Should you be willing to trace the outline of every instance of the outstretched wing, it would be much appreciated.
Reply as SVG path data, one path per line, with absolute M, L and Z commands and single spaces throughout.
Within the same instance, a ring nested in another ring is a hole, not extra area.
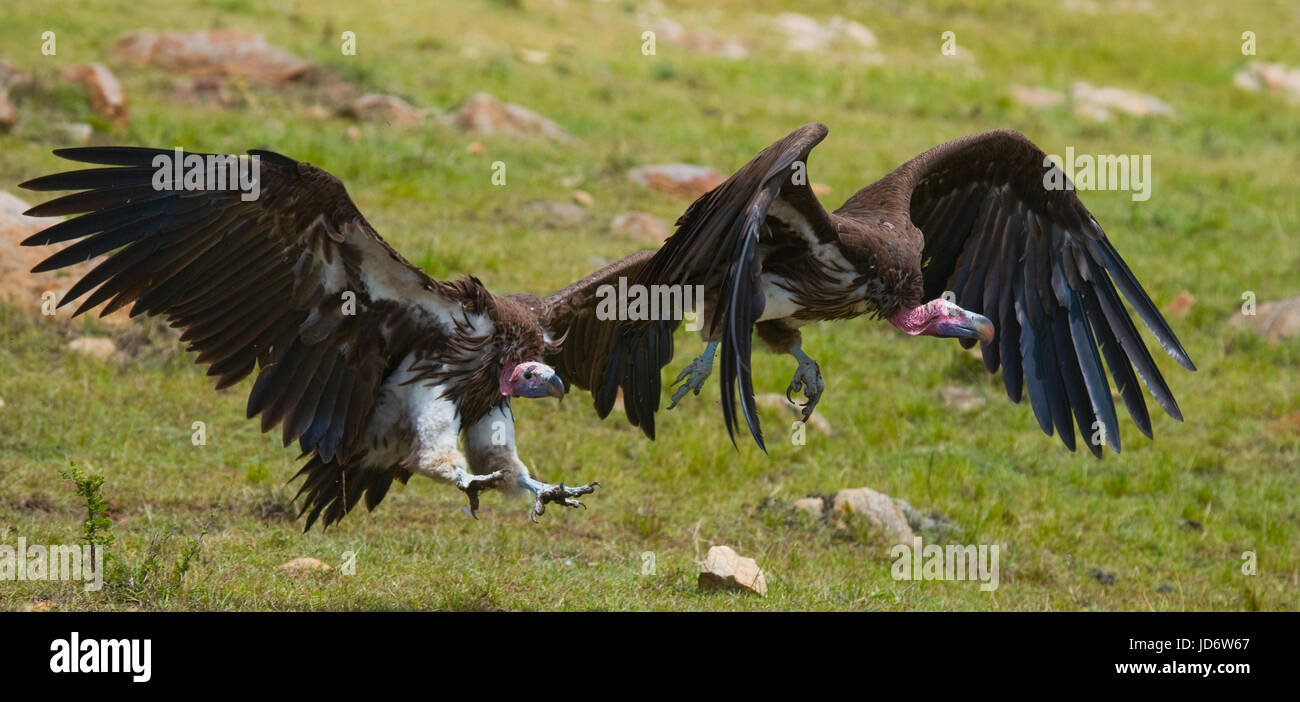
M 661 369 L 671 360 L 673 353 L 672 335 L 680 320 L 666 319 L 642 325 L 630 325 L 608 312 L 609 293 L 618 288 L 620 279 L 631 285 L 654 253 L 646 251 L 630 255 L 545 298 L 546 326 L 559 341 L 557 348 L 546 357 L 546 362 L 555 367 L 565 382 L 590 391 L 598 414 L 603 419 L 609 414 L 621 388 L 625 414 L 632 426 L 639 426 L 651 440 L 655 437 L 654 413 L 659 409 L 661 389 Z
M 1017 403 L 1026 389 L 1041 429 L 1050 436 L 1055 428 L 1066 447 L 1076 448 L 1071 413 L 1092 452 L 1100 458 L 1102 447 L 1092 439 L 1103 427 L 1105 442 L 1118 452 L 1121 445 L 1114 404 L 1102 357 L 1135 423 L 1146 436 L 1152 437 L 1150 417 L 1136 380 L 1140 378 L 1166 413 L 1181 421 L 1180 409 L 1121 301 L 1123 295 L 1170 356 L 1190 371 L 1196 369 L 1167 322 L 1072 189 L 1050 189 L 1048 183 L 1065 183 L 1065 177 L 1036 145 L 1014 130 L 996 130 L 955 140 L 924 152 L 854 198 L 907 212 L 924 236 L 922 267 L 926 300 L 951 290 L 960 306 L 988 317 L 997 330 L 997 340 L 981 344 L 985 368 L 995 373 L 1001 365 L 1007 395 Z
M 339 180 L 321 169 L 270 152 L 257 151 L 260 193 L 246 202 L 238 190 L 168 190 L 155 187 L 155 159 L 174 156 L 172 151 L 124 147 L 58 149 L 55 154 L 73 161 L 111 166 L 56 174 L 28 181 L 21 186 L 37 191 L 81 190 L 31 208 L 32 217 L 85 213 L 54 225 L 22 242 L 29 247 L 76 241 L 39 264 L 33 272 L 52 270 L 114 252 L 71 288 L 60 305 L 84 298 L 77 315 L 105 302 L 103 315 L 131 303 L 131 313 L 164 315 L 216 378 L 217 388 L 230 386 L 260 368 L 248 401 L 247 416 L 261 415 L 263 432 L 282 423 L 285 446 L 297 438 L 304 453 L 318 454 L 305 470 L 310 522 L 328 505 L 327 522 L 342 516 L 364 492 L 371 508 L 383 497 L 397 469 L 349 474 L 351 494 L 344 496 L 336 486 L 339 467 L 368 466 L 361 429 L 366 426 L 384 375 L 418 343 L 436 348 L 448 339 L 461 306 L 454 297 L 458 284 L 436 282 L 391 249 L 360 214 Z
M 763 265 L 759 255 L 760 245 L 785 251 L 772 260 L 799 258 L 816 248 L 839 242 L 835 227 L 809 185 L 806 166 L 809 153 L 828 133 L 822 124 L 807 124 L 767 148 L 722 184 L 695 201 L 677 222 L 677 231 L 644 267 L 640 280 L 647 284 L 705 285 L 708 291 L 720 291 L 706 328 L 721 339 L 720 378 L 724 418 L 733 444 L 738 426 L 736 388 L 740 389 L 740 409 L 756 442 L 765 450 L 754 399 L 750 361 L 753 326 L 762 315 L 764 300 L 760 280 Z

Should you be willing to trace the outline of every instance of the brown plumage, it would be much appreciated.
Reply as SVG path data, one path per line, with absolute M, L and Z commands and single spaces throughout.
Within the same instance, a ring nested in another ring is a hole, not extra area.
M 800 350 L 798 326 L 814 321 L 868 315 L 885 318 L 909 333 L 959 337 L 968 348 L 979 337 L 987 370 L 1002 370 L 1007 395 L 1018 403 L 1026 390 L 1041 428 L 1075 449 L 1071 415 L 1086 438 L 1104 430 L 1105 442 L 1118 452 L 1120 441 L 1115 411 L 1098 347 L 1137 427 L 1150 438 L 1152 425 L 1137 380 L 1141 378 L 1166 413 L 1181 421 L 1180 410 L 1119 298 L 1121 293 L 1176 362 L 1195 370 L 1180 342 L 1072 189 L 1047 189 L 1044 176 L 1050 167 L 1042 150 L 1014 130 L 997 130 L 953 140 L 923 153 L 857 193 L 831 214 L 824 210 L 809 186 L 806 163 L 811 150 L 828 134 L 824 125 L 808 124 L 767 148 L 722 184 L 693 203 L 679 219 L 677 231 L 641 270 L 641 284 L 705 285 L 707 340 L 721 344 L 722 408 L 729 435 L 738 427 L 736 387 L 740 390 L 739 408 L 760 448 L 764 444 L 754 402 L 750 366 L 751 336 L 754 331 L 777 350 L 793 352 L 802 362 L 790 391 L 803 387 L 809 398 L 805 420 L 821 393 L 820 371 Z M 711 349 L 678 378 L 693 376 L 678 392 L 698 387 L 712 360 Z M 1101 444 L 1088 441 L 1091 452 L 1100 457 Z M 633 347 L 616 352 L 636 356 Z M 949 304 L 937 300 L 950 291 Z
M 477 506 L 476 491 L 511 481 L 538 494 L 536 514 L 547 501 L 576 506 L 575 489 L 536 483 L 515 454 L 508 392 L 529 397 L 557 394 L 543 358 L 560 358 L 576 384 L 586 388 L 598 370 L 563 350 L 556 341 L 573 322 L 591 317 L 579 286 L 548 297 L 494 295 L 476 278 L 438 282 L 400 256 L 369 226 L 336 178 L 320 169 L 268 151 L 248 152 L 260 160 L 260 194 L 248 201 L 235 189 L 171 190 L 156 187 L 157 160 L 173 156 L 173 151 L 126 147 L 58 149 L 59 157 L 110 167 L 60 173 L 28 181 L 23 187 L 34 190 L 80 190 L 31 208 L 29 216 L 80 215 L 49 227 L 22 243 L 33 246 L 76 241 L 39 264 L 33 272 L 51 270 L 112 253 L 70 289 L 60 305 L 84 298 L 77 315 L 103 303 L 105 313 L 132 304 L 131 315 L 164 315 L 222 389 L 257 371 L 246 409 L 249 418 L 260 414 L 263 432 L 280 425 L 285 446 L 296 440 L 309 461 L 300 473 L 308 529 L 322 513 L 327 525 L 343 517 L 364 494 L 369 509 L 380 503 L 394 478 L 404 482 L 415 471 L 458 484 Z M 491 422 L 510 424 L 507 442 L 486 436 Z M 471 459 L 459 454 L 456 438 L 464 429 Z M 477 481 L 500 470 L 505 477 Z

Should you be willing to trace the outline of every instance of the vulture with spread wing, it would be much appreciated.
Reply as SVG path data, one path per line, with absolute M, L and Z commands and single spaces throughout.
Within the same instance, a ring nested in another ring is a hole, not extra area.
M 799 363 L 786 395 L 803 390 L 805 422 L 825 389 L 819 365 L 801 349 L 800 327 L 812 322 L 869 315 L 885 319 L 906 334 L 957 338 L 968 348 L 978 341 L 989 373 L 1001 368 L 1007 395 L 1016 403 L 1026 394 L 1041 429 L 1075 450 L 1074 422 L 1099 458 L 1102 442 L 1119 452 L 1120 436 L 1106 368 L 1138 429 L 1151 438 L 1151 423 L 1138 378 L 1170 416 L 1182 420 L 1179 407 L 1120 299 L 1125 298 L 1168 353 L 1184 368 L 1196 370 L 1178 339 L 1072 188 L 1048 188 L 1066 180 L 1040 149 L 1016 131 L 997 130 L 953 140 L 921 154 L 857 193 L 831 214 L 825 211 L 809 186 L 806 159 L 828 130 L 810 123 L 767 148 L 725 182 L 694 202 L 677 222 L 677 231 L 636 276 L 641 285 L 704 285 L 705 352 L 682 371 L 670 409 L 691 389 L 698 394 L 721 345 L 722 412 L 733 443 L 741 414 L 759 447 L 764 447 L 749 370 L 753 332 L 775 350 L 793 355 Z M 609 380 L 658 373 L 637 359 L 648 338 L 672 352 L 646 325 L 630 324 L 617 331 Z M 595 390 L 598 401 L 613 385 Z
M 30 209 L 29 216 L 81 215 L 51 226 L 23 242 L 31 247 L 75 241 L 40 263 L 33 272 L 56 269 L 111 253 L 67 292 L 60 305 L 85 297 L 76 315 L 104 303 L 103 315 L 130 304 L 132 314 L 165 315 L 223 389 L 256 372 L 246 411 L 250 418 L 260 413 L 263 432 L 281 424 L 285 446 L 296 440 L 308 461 L 299 474 L 307 529 L 321 516 L 326 526 L 341 519 L 363 497 L 371 510 L 382 500 L 395 478 L 404 483 L 414 472 L 454 485 L 466 493 L 473 512 L 480 492 L 491 488 L 532 492 L 534 520 L 549 502 L 573 507 L 598 484 L 569 487 L 536 481 L 516 454 L 510 398 L 563 397 L 567 382 L 586 388 L 603 374 L 601 348 L 567 349 L 563 337 L 572 327 L 575 340 L 612 346 L 612 331 L 596 320 L 594 290 L 607 280 L 636 275 L 651 253 L 630 256 L 543 300 L 531 294 L 493 295 L 475 278 L 447 282 L 434 280 L 387 245 L 356 208 L 338 179 L 321 169 L 268 151 L 249 151 L 258 172 L 256 198 L 235 188 L 169 189 L 157 178 L 173 151 L 127 147 L 91 147 L 56 150 L 65 159 L 110 167 L 66 172 L 30 180 L 22 186 L 37 191 L 78 190 Z M 637 418 L 635 402 L 627 407 L 632 420 L 653 434 L 653 408 Z

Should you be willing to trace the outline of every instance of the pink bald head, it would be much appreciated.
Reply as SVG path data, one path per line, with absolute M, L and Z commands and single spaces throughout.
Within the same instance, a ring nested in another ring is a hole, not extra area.
M 540 362 L 531 361 L 504 368 L 499 379 L 499 387 L 502 395 L 513 397 L 525 397 L 529 398 L 550 397 L 562 398 L 564 394 L 564 383 L 552 367 Z
M 892 324 L 909 335 L 923 335 L 953 338 L 972 338 L 987 342 L 993 341 L 995 333 L 992 323 L 984 316 L 964 309 L 942 298 L 938 298 L 915 308 L 904 308 L 888 319 Z

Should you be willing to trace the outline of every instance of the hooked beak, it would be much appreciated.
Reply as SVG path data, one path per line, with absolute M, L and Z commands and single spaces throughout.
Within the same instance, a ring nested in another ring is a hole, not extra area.
M 995 337 L 995 330 L 994 326 L 990 320 L 982 315 L 971 313 L 969 323 L 973 336 L 986 343 L 991 343 Z
M 993 341 L 995 337 L 995 327 L 989 319 L 977 313 L 965 311 L 965 317 L 959 322 L 946 322 L 938 326 L 939 335 L 952 338 L 972 338 L 988 343 Z
M 558 398 L 561 403 L 565 394 L 565 387 L 563 381 L 558 374 L 554 374 L 548 379 L 546 387 L 549 396 Z

